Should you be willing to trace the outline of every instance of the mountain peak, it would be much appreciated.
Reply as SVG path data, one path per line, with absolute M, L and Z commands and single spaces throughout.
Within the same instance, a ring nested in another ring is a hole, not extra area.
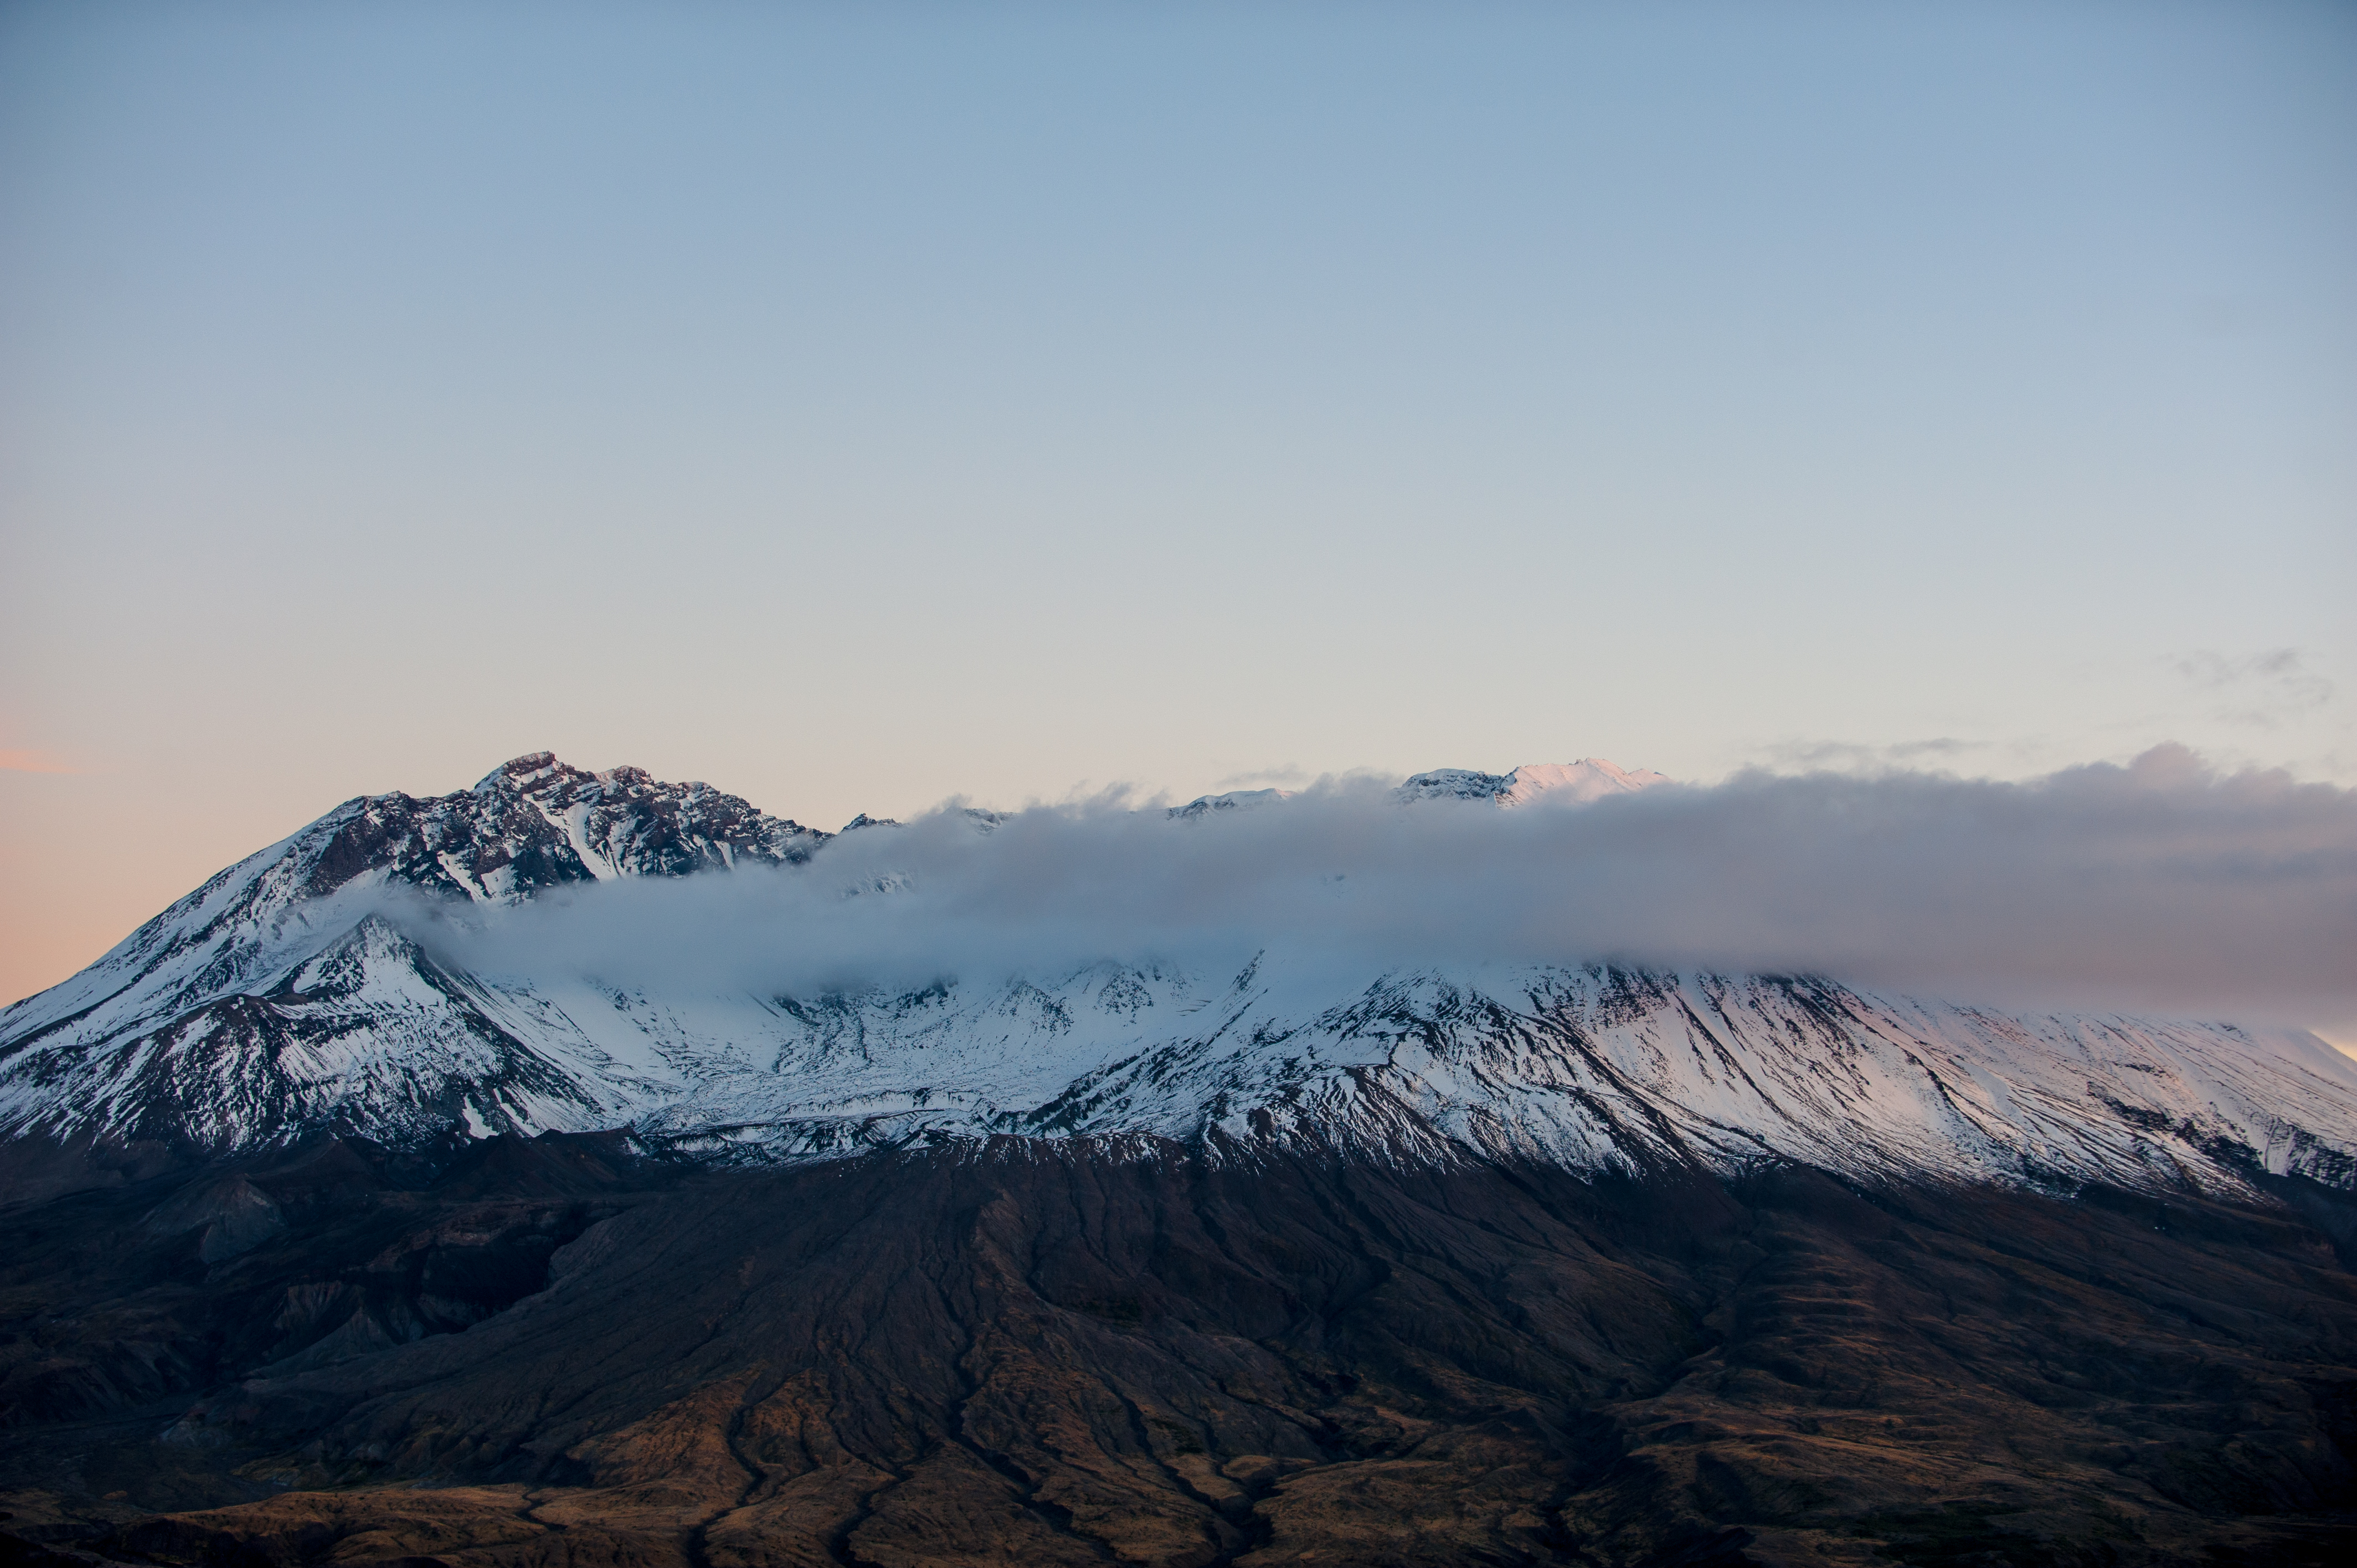
M 0 1039 L 18 1039 L 96 1007 L 89 1025 L 177 1016 L 200 1031 L 253 1009 L 236 999 L 292 961 L 288 953 L 337 929 L 386 888 L 479 904 L 516 904 L 551 888 L 619 878 L 678 875 L 741 865 L 799 863 L 831 837 L 700 783 L 665 784 L 630 766 L 591 774 L 543 751 L 517 756 L 468 789 L 424 799 L 397 791 L 355 799 L 218 875 L 146 923 L 92 966 L 58 986 L 0 1011 Z M 242 1022 L 231 1034 L 256 1038 Z
M 1399 797 L 1407 800 L 1443 799 L 1489 800 L 1501 806 L 1519 805 L 1544 798 L 1553 804 L 1583 803 L 1615 794 L 1631 793 L 1670 781 L 1665 775 L 1648 769 L 1626 770 L 1607 759 L 1590 757 L 1565 764 L 1525 764 L 1501 775 L 1460 768 L 1442 768 L 1415 775 L 1399 786 Z
M 571 773 L 578 771 L 560 762 L 551 751 L 537 751 L 511 758 L 488 774 L 474 786 L 471 792 L 480 794 L 505 788 L 520 789 L 553 773 Z
M 1583 802 L 1615 794 L 1634 792 L 1670 781 L 1665 775 L 1648 769 L 1625 770 L 1605 757 L 1580 758 L 1569 764 L 1530 764 L 1518 767 L 1510 775 L 1502 803 L 1518 804 L 1544 796 L 1562 803 Z
M 1179 820 L 1198 820 L 1213 812 L 1253 808 L 1275 803 L 1292 797 L 1295 791 L 1275 788 L 1229 791 L 1222 794 L 1201 796 L 1183 806 L 1168 809 L 1167 816 Z

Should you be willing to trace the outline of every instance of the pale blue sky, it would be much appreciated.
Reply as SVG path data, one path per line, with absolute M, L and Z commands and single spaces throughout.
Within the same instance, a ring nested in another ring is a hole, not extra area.
M 1595 755 L 1699 779 L 1744 765 L 1902 761 L 2013 777 L 2178 738 L 2220 759 L 2357 783 L 2357 8 L 2344 5 L 767 5 L 39 4 L 0 5 L 0 992 L 57 979 L 213 869 L 361 790 L 457 789 L 521 750 L 705 779 L 820 826 L 967 793 L 1002 803 L 1121 780 L 1178 791 L 1352 768 L 1491 767 Z

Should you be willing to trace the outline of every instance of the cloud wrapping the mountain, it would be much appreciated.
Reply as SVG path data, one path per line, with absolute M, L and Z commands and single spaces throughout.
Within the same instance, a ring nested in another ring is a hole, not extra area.
M 436 919 L 434 939 L 471 967 L 534 973 L 562 965 L 648 993 L 720 986 L 778 993 L 1056 974 L 1097 959 L 1202 966 L 1241 961 L 1262 948 L 1359 984 L 1384 967 L 1591 961 L 1827 975 L 1853 983 L 1999 1003 L 2320 1019 L 2357 1013 L 2357 792 L 2264 771 L 2221 775 L 2173 746 L 2123 766 L 2092 765 L 2016 784 L 1923 774 L 1741 776 L 1712 788 L 1666 786 L 1578 806 L 1400 801 L 1368 779 L 1326 780 L 1284 801 L 1181 822 L 1122 796 L 1011 813 L 986 833 L 952 806 L 902 826 L 845 834 L 801 867 L 600 886 L 461 921 Z

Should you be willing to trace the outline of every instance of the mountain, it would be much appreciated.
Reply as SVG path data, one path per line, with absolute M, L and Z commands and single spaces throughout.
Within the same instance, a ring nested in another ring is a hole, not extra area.
M 345 1138 L 0 1211 L 0 1504 L 16 1561 L 260 1568 L 1061 1564 L 1785 1568 L 2335 1564 L 2357 1546 L 2357 1203 L 2330 1186 L 2255 1173 L 2264 1202 L 2078 1187 L 1845 1182 L 1801 1165 L 1615 1176 L 1509 1162 L 1390 1163 L 1266 1143 L 1236 1158 L 1150 1138 L 1014 1140 L 716 1172 L 654 1158 L 625 1139 L 547 1134 L 398 1152 Z
M 634 896 L 609 879 L 823 875 L 834 856 L 927 831 L 860 818 L 844 843 L 704 787 L 570 768 L 540 753 L 450 797 L 359 799 L 207 882 L 72 981 L 0 1013 L 0 1551 L 8 1562 L 230 1568 L 949 1568 L 952 1564 L 1580 1564 L 1594 1568 L 2327 1564 L 2357 1555 L 2357 1067 L 2309 1036 L 2166 1018 L 2020 1015 L 1792 976 L 1462 961 L 1344 972 L 1277 946 L 1222 969 L 1112 962 L 903 989 L 773 994 L 700 980 L 622 985 L 554 960 L 489 964 L 447 933 L 484 910 Z M 1402 785 L 1397 809 L 1608 811 L 1660 779 L 1591 760 L 1496 774 L 1439 769 Z M 1183 844 L 1284 826 L 1283 791 L 1242 791 L 1135 821 Z M 967 811 L 955 842 L 1020 844 L 1022 818 Z
M 597 881 L 804 862 L 830 835 L 766 813 L 701 783 L 665 784 L 631 767 L 590 773 L 538 752 L 509 761 L 468 790 L 425 800 L 396 792 L 356 799 L 212 877 L 65 983 L 0 1011 L 0 1129 L 226 1148 L 296 1135 L 331 1122 L 401 1136 L 465 1122 L 468 1104 L 500 1094 L 538 1121 L 595 1121 L 607 1104 L 482 1007 L 465 978 L 442 972 L 381 912 L 391 896 L 496 905 Z
M 1581 804 L 1670 782 L 1666 776 L 1649 769 L 1625 770 L 1605 758 L 1583 758 L 1569 764 L 1527 764 L 1502 775 L 1459 768 L 1437 769 L 1411 776 L 1395 791 L 1401 800 L 1458 800 L 1485 801 L 1502 806 L 1521 805 L 1543 799 L 1553 804 Z M 1294 791 L 1278 789 L 1258 789 L 1203 796 L 1168 811 L 1173 818 L 1196 819 L 1211 812 L 1269 805 L 1291 797 Z
M 1271 788 L 1234 791 L 1200 797 L 1180 807 L 1169 808 L 1168 815 L 1174 819 L 1196 820 L 1211 813 L 1266 806 L 1292 797 L 1294 791 Z
M 2017 1015 L 1869 992 L 1819 979 L 1505 964 L 1371 972 L 1345 984 L 1269 952 L 1230 973 L 1098 963 L 1062 972 L 883 992 L 791 996 L 677 988 L 656 994 L 565 970 L 475 973 L 429 950 L 397 901 L 511 902 L 597 880 L 806 864 L 828 837 L 698 784 L 663 785 L 630 768 L 588 774 L 538 753 L 509 763 L 463 795 L 358 799 L 206 883 L 72 981 L 0 1013 L 0 1130 L 74 1145 L 157 1145 L 227 1155 L 339 1133 L 403 1145 L 444 1136 L 630 1129 L 671 1149 L 726 1160 L 799 1158 L 994 1135 L 1283 1139 L 1395 1160 L 1515 1159 L 1589 1170 L 1691 1162 L 1727 1171 L 1768 1157 L 1843 1173 L 2037 1184 L 2090 1179 L 2245 1193 L 2254 1169 L 2346 1182 L 2357 1169 L 2357 1066 L 2309 1036 L 2149 1018 Z M 1659 777 L 1590 760 L 1492 775 L 1447 769 L 1409 779 L 1402 800 L 1585 801 L 1635 790 Z M 1281 803 L 1276 791 L 1183 807 L 1178 819 Z M 1005 819 L 968 813 L 984 832 Z
M 1648 769 L 1624 770 L 1605 758 L 1583 758 L 1569 764 L 1525 765 L 1501 776 L 1450 768 L 1415 775 L 1399 787 L 1402 797 L 1413 800 L 1454 799 L 1491 800 L 1501 806 L 1519 805 L 1544 799 L 1550 803 L 1584 803 L 1617 794 L 1631 793 L 1671 781 L 1664 775 Z

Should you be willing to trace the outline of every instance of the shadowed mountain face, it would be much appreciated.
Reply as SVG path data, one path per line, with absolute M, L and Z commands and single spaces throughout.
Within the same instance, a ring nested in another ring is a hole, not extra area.
M 2255 1563 L 2345 1561 L 2357 1497 L 2357 1202 L 2305 1178 L 2267 1178 L 2277 1209 L 2085 1189 L 2068 1198 L 1994 1188 L 1857 1187 L 1792 1166 L 1739 1178 L 1669 1173 L 1643 1180 L 1470 1163 L 1401 1170 L 1299 1153 L 1218 1157 L 1153 1141 L 1017 1142 L 745 1173 L 651 1162 L 622 1139 L 548 1136 L 391 1154 L 357 1141 L 61 1197 L 1 1216 L 0 1478 L 15 1533 L 129 1561 L 221 1563 L 671 1564 L 1228 1563 Z

